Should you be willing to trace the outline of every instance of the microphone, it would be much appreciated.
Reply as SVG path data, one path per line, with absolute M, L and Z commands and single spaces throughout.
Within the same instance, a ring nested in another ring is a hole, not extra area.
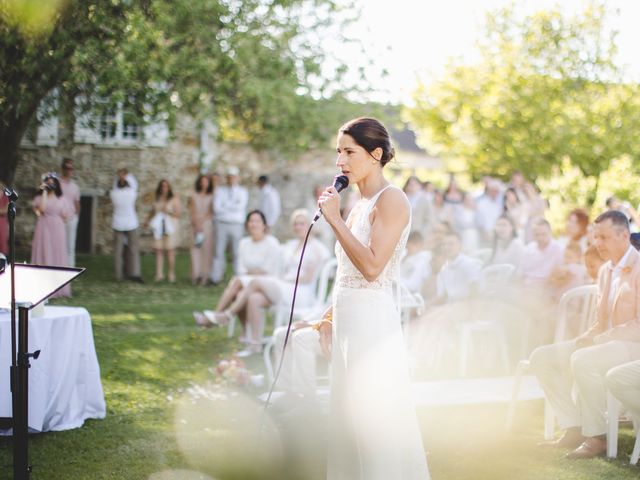
M 5 196 L 10 199 L 9 200 L 14 202 L 18 200 L 18 195 L 16 191 L 11 188 L 7 186 L 6 185 L 3 189 Z
M 349 184 L 349 180 L 347 176 L 343 175 L 335 175 L 333 186 L 337 191 L 339 193 L 346 188 Z M 319 219 L 322 214 L 321 209 L 319 208 L 311 224 L 313 224 Z

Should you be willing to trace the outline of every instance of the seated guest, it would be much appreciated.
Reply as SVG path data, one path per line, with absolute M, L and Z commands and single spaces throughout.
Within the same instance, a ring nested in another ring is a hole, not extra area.
M 607 261 L 600 270 L 598 280 L 598 299 L 596 319 L 593 325 L 583 334 L 575 339 L 537 348 L 530 356 L 531 365 L 539 381 L 564 433 L 560 439 L 540 444 L 553 447 L 576 448 L 566 456 L 570 458 L 590 458 L 604 454 L 606 450 L 606 381 L 606 375 L 612 368 L 630 362 L 640 360 L 640 282 L 640 255 L 629 243 L 629 223 L 627 217 L 620 211 L 606 211 L 595 220 L 594 233 L 594 245 Z
M 278 382 L 278 388 L 311 401 L 316 400 L 317 380 L 317 358 L 322 355 L 317 324 L 322 311 L 304 320 L 294 322 L 291 329 L 286 352 L 284 356 L 281 373 Z M 274 348 L 276 361 L 274 365 L 278 365 L 282 357 L 282 353 L 287 330 L 287 325 L 277 328 L 274 332 Z
M 436 281 L 437 275 L 447 260 L 443 246 L 443 240 L 446 234 L 452 230 L 450 224 L 443 222 L 437 222 L 433 227 L 426 238 L 426 250 L 431 253 L 430 266 L 431 275 L 427 279 L 423 288 L 423 294 L 425 298 L 433 298 L 436 294 Z
M 566 224 L 565 236 L 559 239 L 560 242 L 564 247 L 571 243 L 578 243 L 583 253 L 588 248 L 588 236 L 589 216 L 585 210 L 578 208 L 571 211 L 567 217 Z
M 552 236 L 550 224 L 545 219 L 541 218 L 534 223 L 533 230 L 533 238 L 535 239 L 526 246 L 518 271 L 524 285 L 543 287 L 554 268 L 563 262 L 563 248 Z
M 464 193 L 463 199 L 461 203 L 454 206 L 454 225 L 456 230 L 460 233 L 464 252 L 469 253 L 475 252 L 478 248 L 479 242 L 479 234 L 475 224 L 476 215 L 475 204 L 472 195 L 468 193 Z
M 411 232 L 416 231 L 424 235 L 429 231 L 434 219 L 433 213 L 431 207 L 431 203 L 426 193 L 422 189 L 422 184 L 417 176 L 410 176 L 404 185 L 403 190 L 407 196 L 411 205 Z
M 480 276 L 482 265 L 480 260 L 468 256 L 461 252 L 462 248 L 461 240 L 456 232 L 448 232 L 443 239 L 443 247 L 447 260 L 437 275 L 437 295 L 433 300 L 428 302 L 429 309 L 422 315 L 412 321 L 409 351 L 412 359 L 414 374 L 420 378 L 443 378 L 455 376 L 457 369 L 455 368 L 458 355 L 455 351 L 458 344 L 459 330 L 462 323 L 473 317 L 473 303 L 470 297 Z
M 310 223 L 310 212 L 301 208 L 293 212 L 291 216 L 291 222 L 296 238 L 289 241 L 284 245 L 283 262 L 283 270 L 281 276 L 262 276 L 254 278 L 239 292 L 231 305 L 222 312 L 216 313 L 210 324 L 226 324 L 235 315 L 239 316 L 240 320 L 245 327 L 250 325 L 251 335 L 249 348 L 239 353 L 240 357 L 261 352 L 261 344 L 264 328 L 264 309 L 272 305 L 282 302 L 289 303 L 292 299 L 301 251 Z M 322 265 L 329 256 L 329 252 L 321 242 L 314 238 L 310 238 L 307 245 L 300 273 L 296 302 L 297 307 L 305 307 L 311 305 L 314 299 L 316 279 Z
M 504 212 L 503 200 L 500 191 L 500 185 L 498 181 L 493 179 L 487 179 L 485 192 L 476 200 L 476 223 L 478 227 L 481 241 L 484 244 L 489 244 L 497 219 Z
M 583 262 L 582 250 L 578 243 L 571 243 L 564 249 L 564 257 L 563 264 L 555 267 L 552 271 L 547 282 L 553 299 L 558 300 L 564 293 L 573 288 L 589 283 L 589 277 L 586 267 Z
M 506 264 L 510 264 L 516 267 L 520 264 L 525 247 L 522 242 L 518 237 L 517 230 L 510 216 L 503 214 L 497 220 L 494 229 L 494 233 L 493 248 L 491 256 L 488 262 L 489 265 Z
M 510 187 L 505 191 L 504 202 L 504 214 L 508 216 L 512 221 L 516 228 L 516 231 L 519 237 L 524 237 L 524 231 L 528 218 L 528 204 L 522 203 L 515 189 Z
M 443 247 L 447 260 L 438 274 L 436 283 L 437 291 L 437 295 L 433 302 L 435 304 L 448 303 L 463 300 L 469 297 L 476 282 L 478 281 L 482 265 L 481 261 L 462 253 L 462 244 L 459 235 L 455 232 L 450 232 L 445 235 L 443 242 Z
M 279 241 L 269 233 L 264 214 L 258 210 L 253 210 L 246 216 L 245 227 L 248 235 L 240 240 L 238 250 L 238 275 L 233 277 L 229 282 L 218 302 L 215 312 L 222 312 L 231 305 L 238 295 L 250 282 L 253 278 L 263 275 L 277 275 L 280 269 L 281 247 Z M 196 323 L 205 326 L 210 326 L 214 318 L 214 311 L 193 312 Z M 210 321 L 204 318 L 208 316 Z
M 423 290 L 424 283 L 431 274 L 430 262 L 431 254 L 423 249 L 423 238 L 419 231 L 414 231 L 409 234 L 407 241 L 405 257 L 402 259 L 400 267 L 400 281 L 411 293 L 419 293 Z
M 591 244 L 587 249 L 584 254 L 584 264 L 591 281 L 590 283 L 594 283 L 597 281 L 598 275 L 599 270 L 605 261 L 601 256 L 599 252 L 595 246 Z

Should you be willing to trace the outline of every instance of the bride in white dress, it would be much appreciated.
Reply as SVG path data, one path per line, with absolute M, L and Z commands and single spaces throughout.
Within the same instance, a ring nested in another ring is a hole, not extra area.
M 340 198 L 334 187 L 327 188 L 320 197 L 319 204 L 337 239 L 338 270 L 333 292 L 333 303 L 319 324 L 320 340 L 324 352 L 331 357 L 332 371 L 329 448 L 327 478 L 331 480 L 424 480 L 429 478 L 426 458 L 411 395 L 407 356 L 400 321 L 400 314 L 393 295 L 393 284 L 398 280 L 400 259 L 410 228 L 410 205 L 403 191 L 390 185 L 381 170 L 394 156 L 387 130 L 379 121 L 369 118 L 359 118 L 346 123 L 339 131 L 337 143 L 337 166 L 359 190 L 362 198 L 354 207 L 345 223 L 340 215 Z

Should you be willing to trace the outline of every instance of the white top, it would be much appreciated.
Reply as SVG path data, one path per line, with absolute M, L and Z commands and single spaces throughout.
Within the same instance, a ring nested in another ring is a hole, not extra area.
M 266 183 L 260 190 L 260 199 L 259 208 L 265 216 L 268 226 L 271 227 L 276 223 L 281 213 L 281 202 L 279 192 L 272 186 Z
M 238 274 L 244 275 L 256 270 L 260 270 L 269 275 L 277 275 L 280 269 L 281 261 L 281 247 L 279 241 L 271 235 L 266 235 L 261 241 L 255 241 L 249 236 L 242 238 L 239 243 L 238 250 Z
M 423 250 L 410 255 L 406 255 L 401 261 L 400 268 L 400 281 L 410 292 L 415 293 L 421 292 L 424 283 L 431 274 L 431 267 L 430 263 L 431 257 L 431 253 L 427 251 Z
M 77 216 L 78 212 L 76 209 L 76 202 L 80 203 L 80 189 L 76 182 L 71 179 L 66 179 L 62 176 L 59 180 L 62 192 L 62 196 L 68 203 L 70 208 L 70 212 L 73 212 L 73 216 Z
M 112 228 L 117 231 L 129 231 L 137 229 L 139 225 L 138 219 L 135 206 L 137 195 L 137 191 L 133 188 L 129 186 L 121 188 L 117 187 L 110 191 L 110 196 L 113 206 Z
M 485 232 L 490 232 L 494 229 L 497 219 L 503 212 L 503 203 L 501 197 L 498 196 L 494 199 L 487 195 L 481 195 L 476 202 L 476 221 L 478 228 Z
M 317 239 L 311 237 L 308 241 L 305 251 L 300 273 L 299 284 L 308 284 L 314 282 L 321 266 L 322 266 L 330 254 L 329 250 Z M 283 261 L 281 279 L 287 282 L 295 282 L 300 256 L 300 241 L 297 239 L 291 239 L 284 244 L 282 248 L 282 255 Z
M 446 296 L 448 301 L 454 301 L 461 300 L 469 296 L 472 287 L 479 279 L 483 263 L 479 260 L 461 253 L 453 260 L 445 263 L 438 274 L 437 279 L 437 296 Z
M 505 264 L 510 264 L 516 267 L 520 265 L 525 249 L 525 246 L 519 238 L 513 238 L 506 248 L 504 248 L 496 245 L 495 252 L 489 262 L 490 265 Z
M 400 260 L 405 248 L 411 225 L 411 217 L 403 231 L 391 257 L 381 273 L 375 280 L 369 282 L 353 264 L 339 242 L 336 242 L 335 252 L 338 259 L 338 267 L 335 284 L 339 287 L 352 288 L 362 288 L 372 290 L 391 290 L 394 281 L 398 279 Z M 347 220 L 347 224 L 355 237 L 365 245 L 369 244 L 371 231 L 369 216 L 379 197 L 387 188 L 398 188 L 388 184 L 375 195 L 369 199 L 362 199 L 357 202 L 351 211 Z
M 217 187 L 214 193 L 213 202 L 214 213 L 216 221 L 226 223 L 238 223 L 243 224 L 245 221 L 248 198 L 248 193 L 245 187 L 237 185 L 230 187 L 227 184 Z
M 552 239 L 544 250 L 541 250 L 536 242 L 531 242 L 526 245 L 523 256 L 518 269 L 519 273 L 522 278 L 524 283 L 530 285 L 541 285 L 549 276 L 554 268 L 564 262 L 564 250 L 558 241 Z

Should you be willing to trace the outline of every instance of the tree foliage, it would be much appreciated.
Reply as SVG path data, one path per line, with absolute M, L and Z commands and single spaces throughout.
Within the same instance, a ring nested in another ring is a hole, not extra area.
M 417 127 L 426 146 L 446 158 L 463 159 L 473 176 L 489 173 L 505 176 L 517 168 L 532 178 L 547 176 L 559 171 L 567 159 L 586 177 L 596 177 L 607 168 L 611 159 L 627 154 L 637 159 L 640 152 L 640 139 L 635 133 L 640 125 L 640 102 L 636 96 L 637 86 L 622 82 L 623 72 L 615 63 L 615 32 L 607 29 L 607 12 L 604 7 L 591 4 L 581 15 L 565 18 L 559 10 L 541 11 L 521 19 L 512 7 L 488 14 L 485 33 L 479 42 L 481 60 L 474 64 L 451 63 L 442 78 L 429 86 L 420 85 L 415 93 L 415 106 L 405 113 Z
M 306 148 L 328 135 L 327 124 L 333 129 L 335 116 L 341 116 L 342 95 L 336 85 L 339 80 L 339 72 L 330 81 L 321 77 L 322 48 L 309 41 L 308 33 L 336 21 L 347 21 L 348 17 L 332 0 L 57 0 L 0 0 L 0 179 L 10 183 L 17 164 L 19 142 L 36 113 L 43 115 L 43 100 L 54 98 L 49 110 L 66 107 L 67 112 L 96 111 L 123 102 L 143 120 L 163 118 L 171 123 L 180 111 L 201 119 L 213 117 L 222 127 L 221 133 L 239 135 L 260 149 L 278 147 L 284 153 Z M 29 20 L 32 9 L 20 9 L 15 5 L 26 4 L 59 4 L 59 9 L 50 11 L 44 28 L 36 28 Z M 330 96 L 325 89 L 331 82 L 334 87 Z

